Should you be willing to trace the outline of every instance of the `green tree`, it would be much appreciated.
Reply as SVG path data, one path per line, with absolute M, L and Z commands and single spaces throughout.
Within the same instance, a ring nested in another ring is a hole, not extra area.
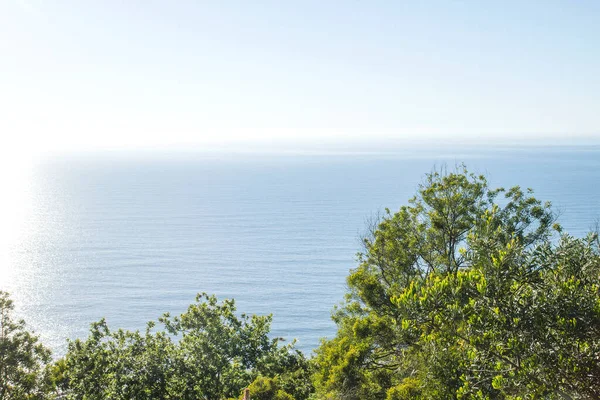
M 23 320 L 14 321 L 11 315 L 15 307 L 7 292 L 0 291 L 0 400 L 44 399 L 49 398 L 51 391 L 51 385 L 46 369 L 51 357 L 51 352 L 40 343 L 38 337 L 27 330 Z
M 150 323 L 144 333 L 120 330 L 111 332 L 103 320 L 92 325 L 88 339 L 71 341 L 65 359 L 57 367 L 61 388 L 68 399 L 214 399 L 237 398 L 242 390 L 260 376 L 277 382 L 280 395 L 298 378 L 309 382 L 308 364 L 300 352 L 293 349 L 293 344 L 281 346 L 279 338 L 271 339 L 269 335 L 271 316 L 257 316 L 237 315 L 234 300 L 217 301 L 216 297 L 201 294 L 185 313 L 175 317 L 166 314 L 159 320 L 165 328 L 157 332 L 155 323 Z M 301 387 L 292 394 L 299 400 L 307 398 L 311 391 Z
M 359 254 L 359 265 L 348 277 L 349 291 L 346 303 L 333 314 L 339 329 L 336 337 L 323 343 L 317 351 L 314 381 L 320 398 L 367 399 L 451 399 L 600 398 L 600 295 L 598 283 L 600 264 L 597 235 L 576 239 L 561 233 L 550 205 L 534 198 L 531 190 L 512 189 L 490 189 L 485 178 L 469 173 L 464 167 L 454 172 L 436 171 L 427 175 L 416 196 L 394 214 L 388 210 L 364 241 L 365 251 Z

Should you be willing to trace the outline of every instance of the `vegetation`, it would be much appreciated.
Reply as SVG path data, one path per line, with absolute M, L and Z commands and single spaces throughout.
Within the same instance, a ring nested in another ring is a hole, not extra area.
M 214 399 L 237 398 L 246 386 L 254 388 L 261 382 L 276 381 L 278 398 L 306 399 L 311 389 L 305 384 L 309 379 L 307 361 L 301 353 L 293 349 L 293 345 L 279 346 L 280 339 L 270 339 L 268 335 L 271 321 L 271 316 L 236 316 L 234 301 L 229 299 L 219 303 L 215 297 L 201 294 L 183 315 L 172 318 L 166 313 L 160 320 L 165 329 L 155 332 L 155 323 L 150 323 L 144 333 L 119 330 L 111 332 L 104 321 L 93 324 L 88 339 L 71 342 L 65 357 L 58 365 L 60 387 L 68 399 Z
M 12 317 L 14 306 L 7 293 L 0 291 L 0 400 L 45 399 L 51 392 L 51 385 L 46 367 L 51 358 L 50 351 L 39 343 L 38 337 L 27 331 L 24 320 L 14 321 Z
M 70 342 L 66 356 L 47 368 L 49 353 L 22 325 L 9 319 L 12 304 L 5 293 L 0 295 L 2 330 L 0 334 L 0 399 L 50 398 L 57 393 L 68 399 L 237 399 L 247 387 L 253 400 L 351 399 L 600 399 L 600 245 L 597 233 L 579 239 L 562 232 L 550 205 L 534 198 L 531 190 L 489 188 L 486 179 L 462 169 L 453 172 L 435 171 L 428 175 L 412 200 L 393 214 L 390 210 L 371 227 L 357 265 L 348 278 L 349 291 L 345 302 L 335 309 L 333 317 L 339 328 L 335 337 L 322 343 L 310 361 L 291 345 L 269 337 L 271 317 L 237 315 L 233 300 L 218 301 L 214 296 L 201 295 L 181 316 L 164 315 L 157 323 L 149 323 L 145 332 L 111 331 L 103 320 L 93 324 L 88 338 Z
M 436 172 L 429 174 L 413 199 L 396 213 L 388 211 L 364 241 L 365 249 L 359 256 L 359 265 L 348 277 L 349 291 L 346 303 L 334 313 L 339 332 L 333 340 L 323 342 L 316 355 L 314 380 L 319 399 L 553 399 L 600 398 L 600 254 L 597 234 L 579 240 L 562 233 L 548 202 L 544 204 L 519 188 L 491 190 L 483 176 L 476 176 L 463 169 L 454 173 Z

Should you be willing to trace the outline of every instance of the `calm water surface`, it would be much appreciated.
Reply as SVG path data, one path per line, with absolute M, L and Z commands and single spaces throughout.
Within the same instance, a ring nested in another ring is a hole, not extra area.
M 0 270 L 0 289 L 11 291 L 18 312 L 59 355 L 64 352 L 67 338 L 84 337 L 91 322 L 105 316 L 112 327 L 140 328 L 166 311 L 182 312 L 198 292 L 214 293 L 222 298 L 236 298 L 239 311 L 262 314 L 274 313 L 273 335 L 298 339 L 299 347 L 308 352 L 317 346 L 319 338 L 334 335 L 335 327 L 329 318 L 332 307 L 344 297 L 346 275 L 353 266 L 366 220 L 384 208 L 398 209 L 414 192 L 423 175 L 437 165 L 465 162 L 471 170 L 486 174 L 493 186 L 521 185 L 534 188 L 539 199 L 550 200 L 561 213 L 561 222 L 568 232 L 583 236 L 600 216 L 600 147 L 574 148 L 528 148 L 432 152 L 412 151 L 394 155 L 243 156 L 239 155 L 161 155 L 145 156 L 105 155 L 58 158 L 38 164 L 21 187 L 25 189 L 12 217 L 13 225 L 4 245 L 9 248 Z

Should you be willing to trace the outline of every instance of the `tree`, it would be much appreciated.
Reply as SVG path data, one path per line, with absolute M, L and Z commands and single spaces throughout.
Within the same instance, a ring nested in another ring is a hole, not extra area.
M 219 303 L 215 297 L 201 294 L 185 313 L 175 317 L 166 314 L 159 320 L 165 329 L 157 332 L 155 323 L 150 323 L 144 333 L 120 330 L 111 332 L 104 320 L 92 325 L 89 337 L 85 340 L 75 340 L 69 344 L 68 352 L 59 367 L 61 387 L 68 399 L 214 399 L 237 398 L 243 389 L 259 377 L 268 378 L 277 382 L 279 394 L 283 395 L 285 390 L 291 390 L 289 383 L 299 376 L 308 381 L 308 364 L 300 352 L 293 349 L 293 345 L 279 346 L 280 338 L 269 338 L 271 316 L 257 316 L 237 315 L 234 300 L 226 300 Z M 301 389 L 291 393 L 299 400 L 307 398 L 310 392 Z
M 43 399 L 48 398 L 51 387 L 46 371 L 46 367 L 50 361 L 51 357 L 50 351 L 41 344 L 37 336 L 27 330 L 23 320 L 14 321 L 11 315 L 15 307 L 7 292 L 0 291 L 0 400 L 19 399 Z
M 359 254 L 359 264 L 348 277 L 349 290 L 346 303 L 335 311 L 334 319 L 338 326 L 337 337 L 323 343 L 317 351 L 314 381 L 320 398 L 367 399 L 451 399 L 600 398 L 600 294 L 599 290 L 600 260 L 597 234 L 580 240 L 563 234 L 549 203 L 543 203 L 533 197 L 531 190 L 523 191 L 518 186 L 508 190 L 489 188 L 485 177 L 472 174 L 463 167 L 453 172 L 435 171 L 429 174 L 412 199 L 396 213 L 387 212 L 364 240 L 364 251 Z

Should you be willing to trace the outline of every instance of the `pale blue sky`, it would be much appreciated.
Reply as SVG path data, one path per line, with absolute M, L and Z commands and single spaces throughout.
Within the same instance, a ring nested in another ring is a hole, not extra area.
M 195 146 L 202 147 L 274 143 L 285 144 L 393 140 L 544 140 L 550 142 L 572 136 L 600 141 L 600 1 L 336 1 L 64 1 L 0 0 L 0 130 L 14 148 L 45 150 L 74 150 L 111 147 Z

